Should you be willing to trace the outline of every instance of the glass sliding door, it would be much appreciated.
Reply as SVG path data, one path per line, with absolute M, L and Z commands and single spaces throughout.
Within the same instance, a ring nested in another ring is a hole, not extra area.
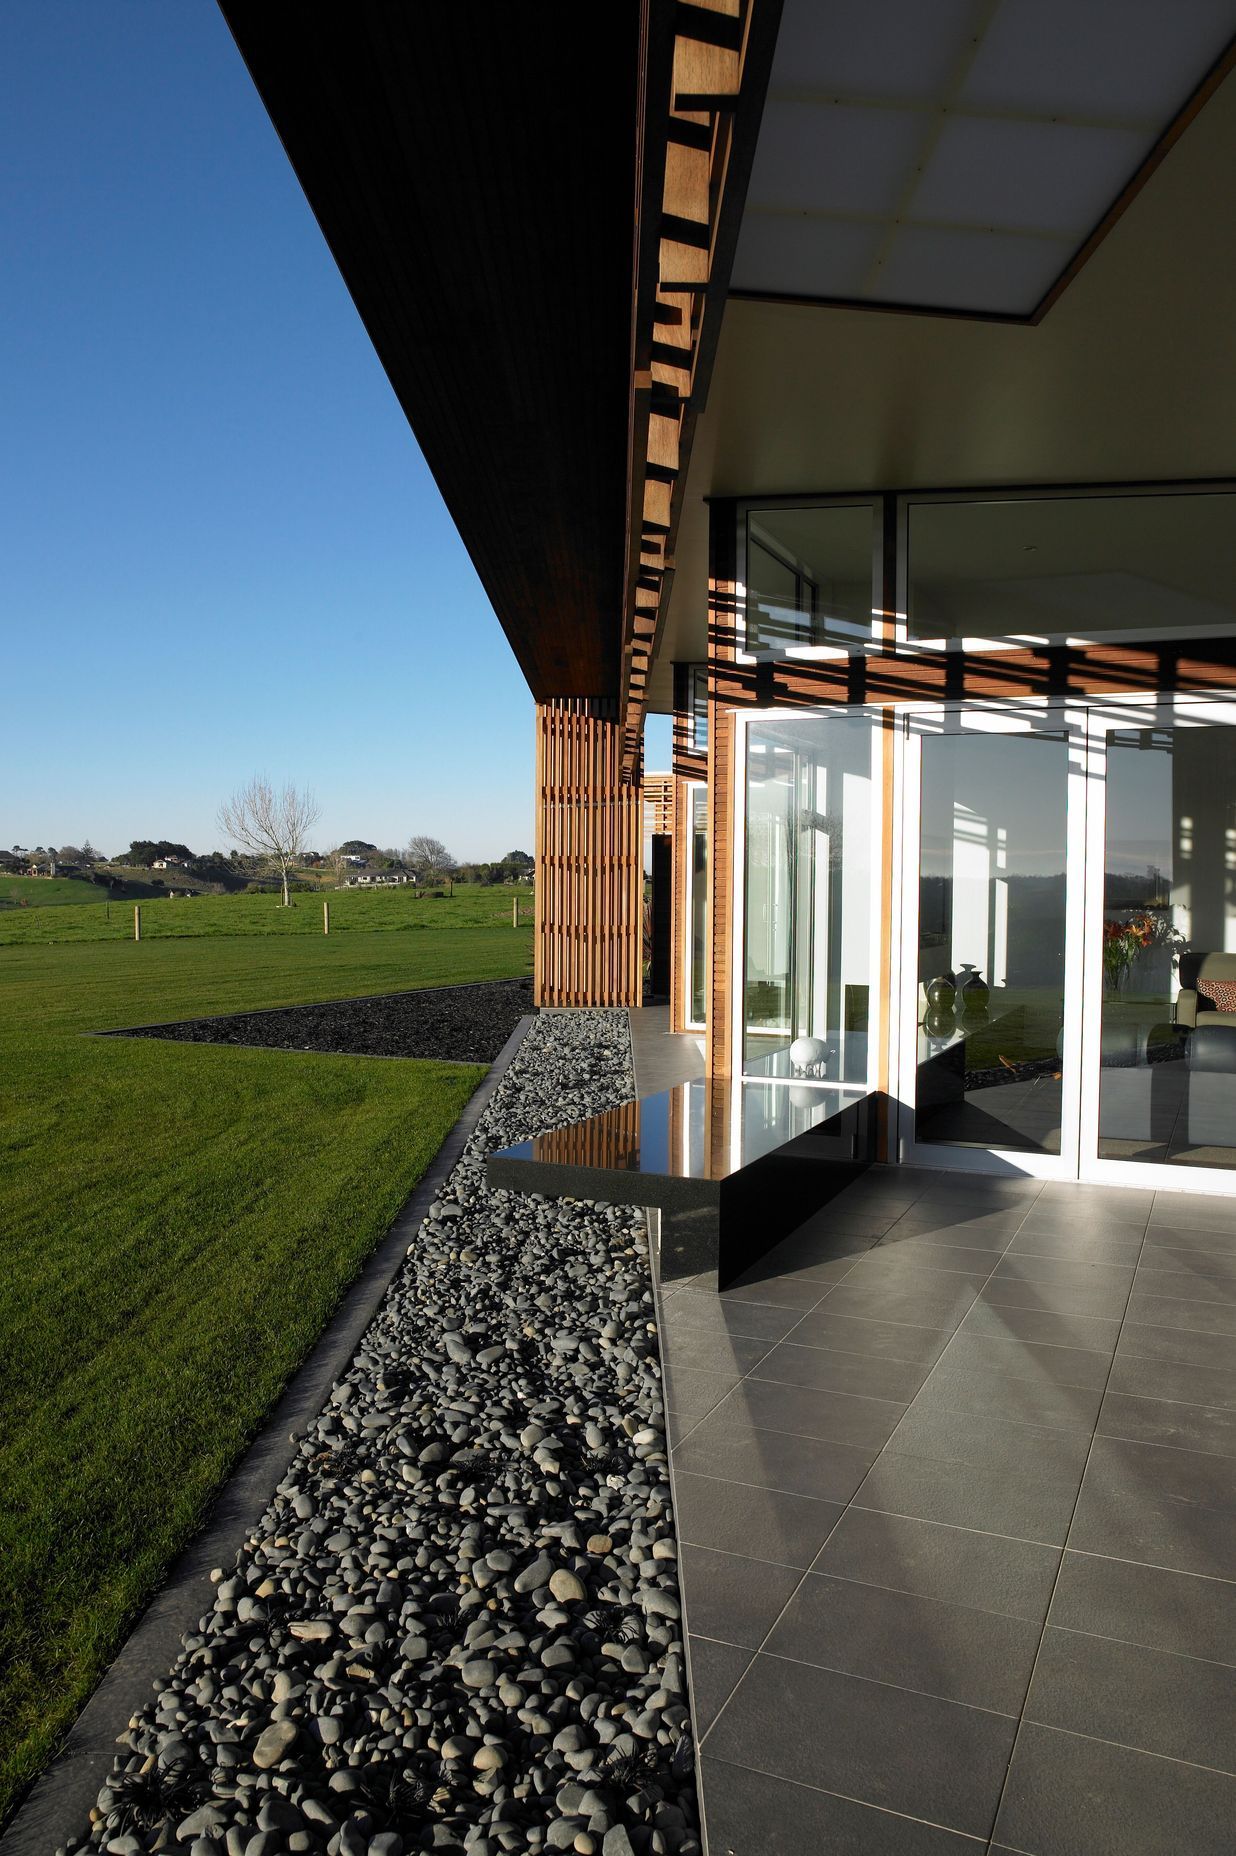
M 1147 1168 L 1164 1168 L 1163 1183 L 1201 1185 L 1219 1169 L 1236 1169 L 1236 706 L 1218 699 L 1178 698 L 1091 709 L 1092 750 L 1083 1151 L 1105 1178 L 1118 1166 L 1131 1182 L 1156 1183 Z
M 870 1030 L 876 981 L 874 946 L 878 943 L 881 816 L 878 785 L 880 721 L 877 712 L 857 710 L 752 721 L 746 731 L 744 981 L 740 996 L 743 1074 L 806 1083 L 868 1083 L 874 1054 Z
M 707 1016 L 706 977 L 708 882 L 707 787 L 702 784 L 693 783 L 688 786 L 688 805 L 690 834 L 686 873 L 687 878 L 685 967 L 686 981 L 686 1021 L 688 1028 L 704 1030 Z
M 903 967 L 900 1101 L 903 1157 L 948 1166 L 985 1166 L 1002 1157 L 1012 1170 L 1059 1175 L 1076 1169 L 1084 788 L 1084 728 L 1078 716 L 1042 706 L 1032 710 L 935 711 L 908 719 L 903 867 Z

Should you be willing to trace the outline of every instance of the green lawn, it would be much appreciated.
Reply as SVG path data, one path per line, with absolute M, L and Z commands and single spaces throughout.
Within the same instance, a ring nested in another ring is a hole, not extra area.
M 163 1570 L 200 1520 L 207 1503 L 484 1074 L 478 1067 L 82 1037 L 82 1032 L 212 1012 L 523 973 L 529 969 L 530 929 L 513 929 L 508 925 L 281 937 L 170 939 L 0 949 L 0 1673 L 0 1819 L 73 1718 Z
M 321 895 L 294 894 L 290 908 L 282 908 L 276 893 L 150 898 L 141 903 L 142 939 L 227 936 L 323 936 L 323 899 L 330 901 L 331 933 L 414 931 L 464 927 L 505 926 L 513 936 L 512 904 L 518 901 L 522 922 L 532 922 L 532 886 L 493 888 L 457 885 L 452 896 L 408 888 L 338 890 Z M 42 908 L 0 909 L 0 946 L 133 939 L 133 903 L 96 901 Z M 48 888 L 53 879 L 25 879 L 31 891 Z
M 97 898 L 102 900 L 103 892 L 85 879 L 69 878 L 28 877 L 0 875 L 0 904 L 39 908 L 62 905 L 85 905 Z M 0 908 L 0 912 L 7 913 L 7 908 Z

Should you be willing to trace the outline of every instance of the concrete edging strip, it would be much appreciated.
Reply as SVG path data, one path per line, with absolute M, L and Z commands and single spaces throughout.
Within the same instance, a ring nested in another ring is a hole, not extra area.
M 116 1739 L 136 1710 L 149 1699 L 154 1681 L 170 1672 L 183 1636 L 211 1604 L 210 1569 L 228 1564 L 268 1505 L 296 1450 L 289 1433 L 302 1431 L 321 1409 L 334 1383 L 346 1370 L 404 1258 L 412 1238 L 449 1175 L 536 1016 L 523 1017 L 442 1144 L 423 1177 L 349 1288 L 328 1324 L 212 1504 L 204 1522 L 170 1570 L 82 1710 L 58 1753 L 27 1795 L 0 1840 L 0 1856 L 48 1856 L 69 1837 L 81 1834 L 116 1753 Z

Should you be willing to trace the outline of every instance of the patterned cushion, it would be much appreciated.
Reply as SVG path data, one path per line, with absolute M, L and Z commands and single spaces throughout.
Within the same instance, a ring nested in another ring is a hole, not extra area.
M 1196 990 L 1219 1011 L 1236 1012 L 1236 981 L 1226 981 L 1199 977 Z

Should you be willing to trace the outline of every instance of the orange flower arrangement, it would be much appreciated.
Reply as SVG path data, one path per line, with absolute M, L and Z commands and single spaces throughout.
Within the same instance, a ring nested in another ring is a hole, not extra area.
M 1112 986 L 1119 987 L 1137 956 L 1163 938 L 1173 932 L 1168 925 L 1147 912 L 1140 912 L 1123 922 L 1110 920 L 1105 921 L 1103 935 L 1103 962 L 1105 975 Z

